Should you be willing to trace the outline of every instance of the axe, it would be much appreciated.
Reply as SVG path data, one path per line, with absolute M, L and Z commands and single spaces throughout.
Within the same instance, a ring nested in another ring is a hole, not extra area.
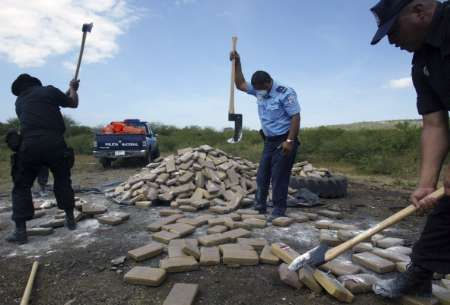
M 228 140 L 228 143 L 234 144 L 239 142 L 242 138 L 242 134 L 243 118 L 242 114 L 236 114 L 235 111 L 235 59 L 232 60 L 231 81 L 230 91 L 229 108 L 228 121 L 234 121 L 235 124 L 234 129 L 234 136 Z M 237 37 L 232 37 L 232 52 L 236 51 Z
M 76 70 L 74 80 L 78 80 L 79 72 L 83 54 L 84 50 L 87 33 L 92 31 L 93 25 L 93 23 L 89 23 L 91 24 L 83 24 L 82 29 L 83 34 L 82 39 L 81 47 L 79 56 Z
M 306 266 L 314 267 L 318 267 L 332 260 L 361 242 L 368 239 L 379 232 L 389 227 L 394 225 L 410 215 L 417 211 L 417 209 L 414 205 L 410 205 L 371 228 L 363 232 L 351 239 L 333 248 L 329 249 L 327 245 L 323 244 L 299 256 L 293 260 L 289 266 L 289 271 L 295 271 Z M 443 187 L 428 196 L 439 200 L 445 196 L 445 191 Z
M 38 268 L 39 264 L 37 261 L 35 261 L 32 266 L 32 268 L 26 287 L 23 295 L 21 301 L 20 305 L 28 305 L 29 303 L 30 297 L 32 290 L 34 282 Z

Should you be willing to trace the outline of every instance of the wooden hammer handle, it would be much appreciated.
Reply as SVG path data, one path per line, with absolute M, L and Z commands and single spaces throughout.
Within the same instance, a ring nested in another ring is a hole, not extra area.
M 231 69 L 231 79 L 230 90 L 229 109 L 229 113 L 234 115 L 235 111 L 235 76 L 236 72 L 235 67 L 235 59 L 232 60 Z M 236 51 L 237 41 L 237 37 L 233 36 L 235 37 L 232 37 L 232 52 Z
M 78 80 L 79 72 L 83 55 L 84 51 L 86 38 L 87 36 L 87 32 L 83 32 L 83 34 L 81 46 L 79 55 L 77 65 L 75 74 L 74 79 L 74 80 Z
M 34 280 L 36 276 L 37 270 L 39 265 L 37 261 L 36 260 L 33 264 L 31 272 L 25 289 L 20 305 L 28 305 L 33 286 Z
M 327 251 L 325 255 L 325 263 L 335 258 L 356 245 L 364 241 L 387 228 L 392 226 L 396 224 L 405 218 L 417 211 L 417 209 L 414 205 L 410 205 L 397 213 L 391 216 L 375 226 L 347 241 Z M 439 200 L 445 196 L 445 192 L 444 188 L 441 188 L 428 196 Z

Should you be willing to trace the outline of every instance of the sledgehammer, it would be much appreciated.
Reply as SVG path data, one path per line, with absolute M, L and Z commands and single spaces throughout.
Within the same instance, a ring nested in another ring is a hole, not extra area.
M 232 64 L 231 80 L 230 93 L 229 108 L 228 121 L 234 121 L 234 136 L 228 140 L 228 143 L 233 144 L 237 143 L 241 141 L 242 137 L 243 118 L 242 114 L 236 114 L 235 111 L 235 59 L 233 59 Z M 232 51 L 236 51 L 237 37 L 232 37 Z
M 81 47 L 76 70 L 74 80 L 78 80 L 79 72 L 83 55 L 84 51 L 85 43 L 87 35 L 87 33 L 92 31 L 93 25 L 93 23 L 89 23 L 91 24 L 83 24 L 82 29 L 83 34 L 82 39 Z
M 361 242 L 365 241 L 374 235 L 387 228 L 396 224 L 405 218 L 417 211 L 417 208 L 413 205 L 411 205 L 391 216 L 380 223 L 356 236 L 352 239 L 345 242 L 331 249 L 326 245 L 322 244 L 315 248 L 295 258 L 289 266 L 289 271 L 296 271 L 307 265 L 311 267 L 318 267 L 332 260 Z M 438 200 L 445 196 L 445 192 L 444 188 L 441 188 L 428 196 Z
M 30 274 L 29 279 L 27 283 L 26 288 L 23 295 L 20 305 L 28 305 L 29 303 L 30 297 L 32 290 L 38 267 L 38 265 L 39 265 L 37 261 L 35 261 L 32 266 L 32 269 Z

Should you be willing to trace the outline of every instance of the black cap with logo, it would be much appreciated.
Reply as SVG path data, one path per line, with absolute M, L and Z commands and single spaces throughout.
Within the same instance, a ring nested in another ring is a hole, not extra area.
M 371 44 L 374 45 L 378 43 L 383 37 L 387 35 L 396 21 L 398 16 L 404 7 L 405 7 L 414 0 L 380 0 L 371 10 L 373 14 L 374 14 L 378 24 L 378 30 L 373 38 Z

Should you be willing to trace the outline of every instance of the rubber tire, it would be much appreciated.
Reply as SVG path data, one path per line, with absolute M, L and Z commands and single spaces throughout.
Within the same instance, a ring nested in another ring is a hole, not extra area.
M 112 160 L 107 158 L 102 158 L 101 157 L 100 162 L 104 169 L 108 169 L 111 168 L 112 164 Z
M 348 181 L 346 177 L 337 175 L 336 176 L 319 178 L 313 177 L 291 177 L 290 186 L 295 189 L 305 188 L 316 194 L 322 198 L 342 198 L 347 196 Z
M 151 159 L 150 161 L 154 160 L 160 157 L 160 151 L 158 146 L 152 153 L 151 151 Z

